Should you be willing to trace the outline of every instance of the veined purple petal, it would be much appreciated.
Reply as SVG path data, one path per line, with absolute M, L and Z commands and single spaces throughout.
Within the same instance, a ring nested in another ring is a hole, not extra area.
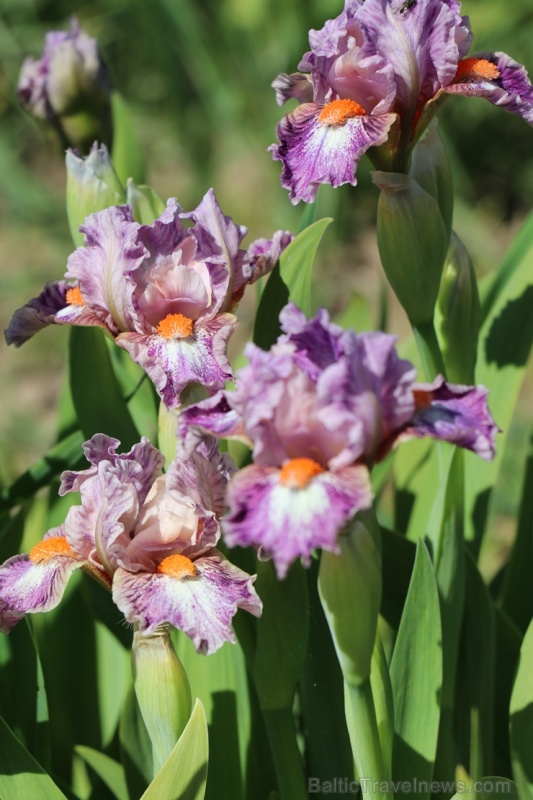
M 195 224 L 189 231 L 197 240 L 200 254 L 207 260 L 221 262 L 232 270 L 239 251 L 240 244 L 247 232 L 247 227 L 239 226 L 234 223 L 231 217 L 224 215 L 216 199 L 213 189 L 209 189 L 198 206 L 193 212 L 181 214 L 182 219 L 191 219 Z
M 357 511 L 372 505 L 372 495 L 368 470 L 363 466 L 348 467 L 335 473 L 324 471 L 317 474 L 304 488 L 293 488 L 280 482 L 280 469 L 252 465 L 240 471 L 230 482 L 228 493 L 229 514 L 222 520 L 224 538 L 228 546 L 252 546 L 259 549 L 261 554 L 274 560 L 279 578 L 284 578 L 291 564 L 300 557 L 309 566 L 311 554 L 317 547 L 337 552 L 337 536 L 344 525 Z
M 395 109 L 400 113 L 413 114 L 418 104 L 433 97 L 441 87 L 451 82 L 455 74 L 459 58 L 468 51 L 472 38 L 467 18 L 460 16 L 456 3 L 443 2 L 443 0 L 427 0 L 416 2 L 407 7 L 402 0 L 366 0 L 358 15 L 358 20 L 367 38 L 371 40 L 378 51 L 393 68 L 397 91 Z
M 300 103 L 313 102 L 313 88 L 311 80 L 308 76 L 301 73 L 291 73 L 293 74 L 280 73 L 272 83 L 272 88 L 274 88 L 276 95 L 276 102 L 281 106 L 290 99 L 297 99 Z
M 274 160 L 282 161 L 283 167 L 281 179 L 282 186 L 290 191 L 291 202 L 296 203 L 300 200 L 313 201 L 320 183 L 328 183 L 335 187 L 345 183 L 357 184 L 356 170 L 359 160 L 369 147 L 383 144 L 387 139 L 388 133 L 396 118 L 395 114 L 382 114 L 378 116 L 352 116 L 346 119 L 343 124 L 325 124 L 318 120 L 323 108 L 313 103 L 305 103 L 283 118 L 277 126 L 278 144 L 270 147 Z
M 139 224 L 134 221 L 130 206 L 115 206 L 89 215 L 79 230 L 85 234 L 85 245 L 77 249 L 68 259 L 66 277 L 76 280 L 89 307 L 104 320 L 109 329 L 116 334 L 122 331 L 135 330 L 140 323 L 139 314 L 133 303 L 135 282 L 132 276 L 147 256 L 147 250 L 138 238 Z
M 0 568 L 0 631 L 7 634 L 26 613 L 44 612 L 55 608 L 61 599 L 71 574 L 77 569 L 83 566 L 83 561 L 77 560 L 74 554 L 68 554 L 68 546 L 57 548 L 56 553 L 52 545 L 47 553 L 46 543 L 47 539 L 60 539 L 64 542 L 64 532 L 60 528 L 52 530 L 41 544 L 40 557 L 38 547 L 31 552 L 35 555 L 17 555 L 7 560 Z
M 445 87 L 444 92 L 468 96 L 483 97 L 493 104 L 522 118 L 533 126 L 533 88 L 525 68 L 504 53 L 498 52 L 493 54 L 481 54 L 468 59 L 459 64 L 460 70 L 453 84 Z M 496 68 L 495 76 L 490 78 L 490 64 Z M 472 71 L 465 70 L 464 64 L 472 64 Z M 482 69 L 488 65 L 488 69 Z
M 119 568 L 115 574 L 113 585 L 113 599 L 130 623 L 138 623 L 141 631 L 145 633 L 153 632 L 160 624 L 170 624 L 179 629 L 191 638 L 198 652 L 208 654 L 215 652 L 227 641 L 236 641 L 230 624 L 238 608 L 242 608 L 259 617 L 263 606 L 251 584 L 256 579 L 229 563 L 217 550 L 213 549 L 194 561 L 195 575 L 177 578 L 165 573 L 141 573 L 133 574 Z
M 123 463 L 128 471 L 128 482 L 132 482 L 139 495 L 139 501 L 142 505 L 151 485 L 161 472 L 164 462 L 164 458 L 158 449 L 153 446 L 146 437 L 142 437 L 141 442 L 134 445 L 128 453 L 118 454 L 117 449 L 120 445 L 120 441 L 104 434 L 96 434 L 82 445 L 86 459 L 92 466 L 85 470 L 79 471 L 64 471 L 61 476 L 61 483 L 58 495 L 62 496 L 73 491 L 79 491 L 84 481 L 98 473 L 98 465 L 103 461 L 109 462 L 114 465 L 118 462 Z M 125 473 L 123 469 L 120 474 L 121 479 L 125 479 Z
M 241 415 L 229 405 L 226 392 L 220 391 L 211 397 L 183 409 L 180 414 L 178 422 L 179 435 L 183 443 L 184 452 L 189 456 L 206 437 L 213 436 L 219 438 L 237 439 L 251 446 L 251 442 L 245 431 Z
M 217 439 L 208 436 L 198 444 L 188 457 L 174 459 L 169 466 L 167 472 L 167 479 L 170 486 L 178 487 L 195 501 L 204 513 L 213 512 L 219 517 L 226 509 L 226 490 L 228 482 L 237 469 L 229 454 L 220 452 Z
M 71 304 L 67 302 L 66 295 L 71 286 L 65 281 L 49 282 L 40 295 L 15 312 L 9 325 L 5 332 L 5 338 L 8 345 L 13 344 L 18 347 L 24 343 L 40 330 L 51 324 L 68 324 L 92 326 L 99 326 L 109 330 L 104 320 L 98 317 L 87 305 Z
M 279 260 L 282 253 L 295 237 L 290 231 L 279 230 L 274 233 L 273 238 L 268 240 L 264 238 L 256 240 L 249 246 L 243 265 L 242 270 L 243 280 L 247 283 L 251 284 L 270 272 Z M 239 287 L 234 286 L 234 291 Z
M 181 222 L 180 216 L 184 210 L 177 202 L 175 198 L 169 198 L 164 212 L 149 225 L 141 225 L 138 230 L 138 238 L 152 259 L 172 254 L 187 234 Z
M 233 375 L 226 353 L 228 340 L 239 322 L 232 314 L 220 314 L 200 325 L 196 326 L 192 334 L 185 338 L 166 338 L 160 334 L 146 335 L 134 333 L 121 334 L 116 341 L 147 373 L 154 383 L 167 408 L 174 408 L 179 405 L 179 394 L 190 383 L 198 383 L 210 389 L 220 389 Z
M 294 360 L 312 379 L 316 380 L 322 371 L 328 366 L 337 362 L 345 350 L 345 344 L 347 339 L 353 336 L 353 332 L 347 332 L 339 326 L 331 322 L 327 310 L 322 307 L 310 321 L 294 303 L 290 302 L 281 312 L 279 317 L 282 330 L 288 335 L 279 339 L 295 345 L 296 349 Z
M 442 377 L 438 377 L 433 384 L 419 384 L 414 386 L 414 392 L 417 409 L 408 427 L 401 435 L 400 439 L 414 436 L 419 438 L 427 436 L 450 442 L 473 451 L 486 460 L 492 460 L 495 450 L 495 438 L 498 428 L 491 415 L 486 401 L 488 390 L 484 387 L 473 387 L 449 384 Z

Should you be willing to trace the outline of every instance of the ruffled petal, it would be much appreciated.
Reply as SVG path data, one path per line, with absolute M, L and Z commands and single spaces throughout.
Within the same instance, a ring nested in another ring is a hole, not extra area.
M 369 147 L 383 144 L 392 125 L 396 120 L 396 114 L 382 114 L 378 116 L 352 116 L 342 124 L 324 124 L 318 121 L 322 107 L 313 103 L 305 103 L 283 118 L 277 127 L 278 144 L 270 147 L 274 159 L 283 162 L 281 181 L 283 187 L 289 190 L 291 202 L 296 203 L 300 200 L 313 201 L 320 183 L 328 183 L 335 187 L 345 183 L 357 184 L 356 171 L 359 160 Z
M 194 211 L 181 214 L 182 218 L 191 220 L 195 223 L 193 228 L 189 229 L 189 233 L 195 236 L 199 246 L 199 251 L 203 258 L 210 260 L 219 260 L 226 264 L 232 264 L 236 257 L 242 240 L 247 232 L 247 227 L 239 226 L 234 223 L 231 217 L 224 215 L 217 200 L 213 189 L 209 189 L 198 206 Z
M 221 391 L 199 403 L 186 407 L 181 411 L 178 422 L 178 431 L 183 444 L 183 449 L 186 455 L 192 454 L 199 445 L 206 437 L 213 436 L 219 438 L 237 439 L 251 446 L 251 441 L 246 433 L 241 415 L 229 405 L 226 392 Z
M 122 331 L 137 329 L 140 324 L 138 312 L 133 303 L 133 294 L 136 286 L 131 274 L 140 267 L 147 254 L 147 250 L 138 238 L 139 224 L 133 220 L 132 212 L 130 206 L 114 206 L 90 215 L 79 229 L 85 234 L 84 246 L 78 248 L 68 259 L 66 277 L 76 279 L 87 304 L 97 315 L 103 319 L 110 330 L 117 334 Z
M 467 59 L 466 63 L 472 63 L 472 72 L 460 70 L 452 85 L 445 87 L 444 91 L 448 93 L 469 96 L 483 97 L 493 104 L 526 120 L 529 124 L 533 126 L 533 88 L 525 68 L 504 53 L 498 52 L 492 54 L 483 54 Z M 494 65 L 498 75 L 492 78 L 482 75 L 487 71 L 475 66 L 479 62 L 490 65 Z
M 311 554 L 317 547 L 337 552 L 337 537 L 344 524 L 358 511 L 372 505 L 372 495 L 369 474 L 364 466 L 349 467 L 334 473 L 324 471 L 313 477 L 304 488 L 293 488 L 280 482 L 280 469 L 252 465 L 240 471 L 230 482 L 227 496 L 229 513 L 222 521 L 224 538 L 228 546 L 252 546 L 259 549 L 261 554 L 274 560 L 279 578 L 284 578 L 291 564 L 300 557 L 309 566 Z
M 357 15 L 366 37 L 393 68 L 397 92 L 395 108 L 401 112 L 414 113 L 417 104 L 434 96 L 441 87 L 451 82 L 455 74 L 459 58 L 467 52 L 472 40 L 468 19 L 458 14 L 458 3 L 439 0 L 426 0 L 406 6 L 402 0 L 367 0 Z
M 178 488 L 197 502 L 197 509 L 201 509 L 204 515 L 208 513 L 213 513 L 219 516 L 226 510 L 226 490 L 228 482 L 237 469 L 229 454 L 220 452 L 217 440 L 212 437 L 207 437 L 198 444 L 188 457 L 176 458 L 169 466 L 167 472 L 167 480 L 170 487 Z
M 483 387 L 473 387 L 449 384 L 440 376 L 431 384 L 419 384 L 414 386 L 416 410 L 411 423 L 399 439 L 414 437 L 420 438 L 426 436 L 450 442 L 473 451 L 486 460 L 491 460 L 495 452 L 495 438 L 498 428 L 491 415 L 486 401 L 488 390 Z
M 8 345 L 13 344 L 18 347 L 28 340 L 41 329 L 51 324 L 68 324 L 90 326 L 96 325 L 109 330 L 104 320 L 100 318 L 86 305 L 68 303 L 66 298 L 67 292 L 72 288 L 65 280 L 48 283 L 40 295 L 15 312 L 9 325 L 5 332 L 5 338 Z
M 239 323 L 232 314 L 219 314 L 215 318 L 195 327 L 193 333 L 187 338 L 166 338 L 159 334 L 147 335 L 132 333 L 126 333 L 119 336 L 116 341 L 148 374 L 166 406 L 172 408 L 178 407 L 180 393 L 190 383 L 198 383 L 210 389 L 220 389 L 226 382 L 234 376 L 227 357 L 227 342 Z
M 55 608 L 61 599 L 71 574 L 84 564 L 73 555 L 61 553 L 55 554 L 51 551 L 52 555 L 39 559 L 35 555 L 33 560 L 27 555 L 17 555 L 7 560 L 0 568 L 0 631 L 7 634 L 26 613 L 44 612 Z M 47 538 L 65 538 L 60 528 Z
M 240 570 L 225 559 L 218 551 L 213 549 L 194 561 L 195 574 L 180 579 L 164 573 L 143 573 L 133 574 L 119 568 L 115 574 L 113 585 L 113 599 L 130 623 L 138 623 L 142 633 L 152 633 L 159 625 L 170 624 L 182 631 L 191 638 L 198 652 L 205 654 L 213 653 L 227 641 L 234 642 L 235 637 L 231 627 L 231 622 L 238 608 L 242 608 L 259 617 L 263 606 L 251 584 L 256 578 Z
M 313 102 L 313 86 L 311 80 L 308 76 L 301 73 L 291 73 L 293 74 L 280 73 L 271 84 L 276 94 L 276 102 L 281 106 L 290 99 L 297 99 L 300 103 Z

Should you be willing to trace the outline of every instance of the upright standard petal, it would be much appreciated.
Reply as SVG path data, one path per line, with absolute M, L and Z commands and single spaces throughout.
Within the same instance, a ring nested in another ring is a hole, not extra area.
M 77 249 L 68 259 L 66 277 L 76 280 L 87 305 L 101 318 L 115 335 L 122 331 L 135 329 L 139 316 L 133 301 L 135 285 L 132 275 L 139 268 L 148 253 L 138 238 L 139 225 L 134 220 L 129 206 L 115 206 L 90 215 L 80 229 L 85 235 L 85 245 Z

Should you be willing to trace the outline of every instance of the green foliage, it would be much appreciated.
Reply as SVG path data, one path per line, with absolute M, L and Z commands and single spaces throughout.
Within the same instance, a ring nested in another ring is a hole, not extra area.
M 424 544 L 419 541 L 413 573 L 395 645 L 391 667 L 391 679 L 394 704 L 394 737 L 392 774 L 395 780 L 410 780 L 414 775 L 419 780 L 432 780 L 436 752 L 440 713 L 440 695 L 442 688 L 442 645 L 438 590 L 429 554 Z M 420 793 L 419 797 L 426 797 L 426 793 Z
M 4 721 L 0 717 L 0 792 L 2 796 L 11 800 L 27 800 L 30 796 L 44 800 L 66 800 L 65 796 L 50 777 L 21 744 Z

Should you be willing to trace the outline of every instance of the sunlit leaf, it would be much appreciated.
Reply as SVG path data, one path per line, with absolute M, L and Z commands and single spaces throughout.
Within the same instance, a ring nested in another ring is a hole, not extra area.
M 531 800 L 533 796 L 533 750 L 531 745 L 533 738 L 533 621 L 527 631 L 520 652 L 520 660 L 511 698 L 510 711 L 511 747 L 514 776 L 519 788 L 521 800 Z
M 267 350 L 276 340 L 280 332 L 278 317 L 282 309 L 290 299 L 306 314 L 310 315 L 313 310 L 311 298 L 311 276 L 314 259 L 322 237 L 328 225 L 332 222 L 331 218 L 326 218 L 317 221 L 297 235 L 281 256 L 279 263 L 272 272 L 264 289 L 258 309 L 254 329 L 254 343 Z
M 393 749 L 393 780 L 411 780 L 414 775 L 421 781 L 431 781 L 437 744 L 440 712 L 440 695 L 442 684 L 442 658 L 441 629 L 438 592 L 432 564 L 426 546 L 419 541 L 413 574 L 400 625 L 391 663 L 391 679 L 394 702 L 394 717 L 395 735 Z M 430 792 L 418 792 L 417 796 L 426 797 Z
M 124 770 L 122 766 L 105 754 L 86 746 L 79 745 L 74 749 L 84 760 L 98 775 L 118 800 L 129 800 L 129 795 L 124 775 Z
M 28 800 L 34 798 L 41 800 L 66 800 L 66 796 L 60 790 L 50 777 L 18 740 L 2 718 L 0 718 L 0 797 L 10 800 Z
M 208 761 L 208 731 L 204 708 L 201 702 L 197 700 L 189 721 L 180 738 L 171 752 L 167 760 L 140 800 L 203 800 L 206 788 Z

